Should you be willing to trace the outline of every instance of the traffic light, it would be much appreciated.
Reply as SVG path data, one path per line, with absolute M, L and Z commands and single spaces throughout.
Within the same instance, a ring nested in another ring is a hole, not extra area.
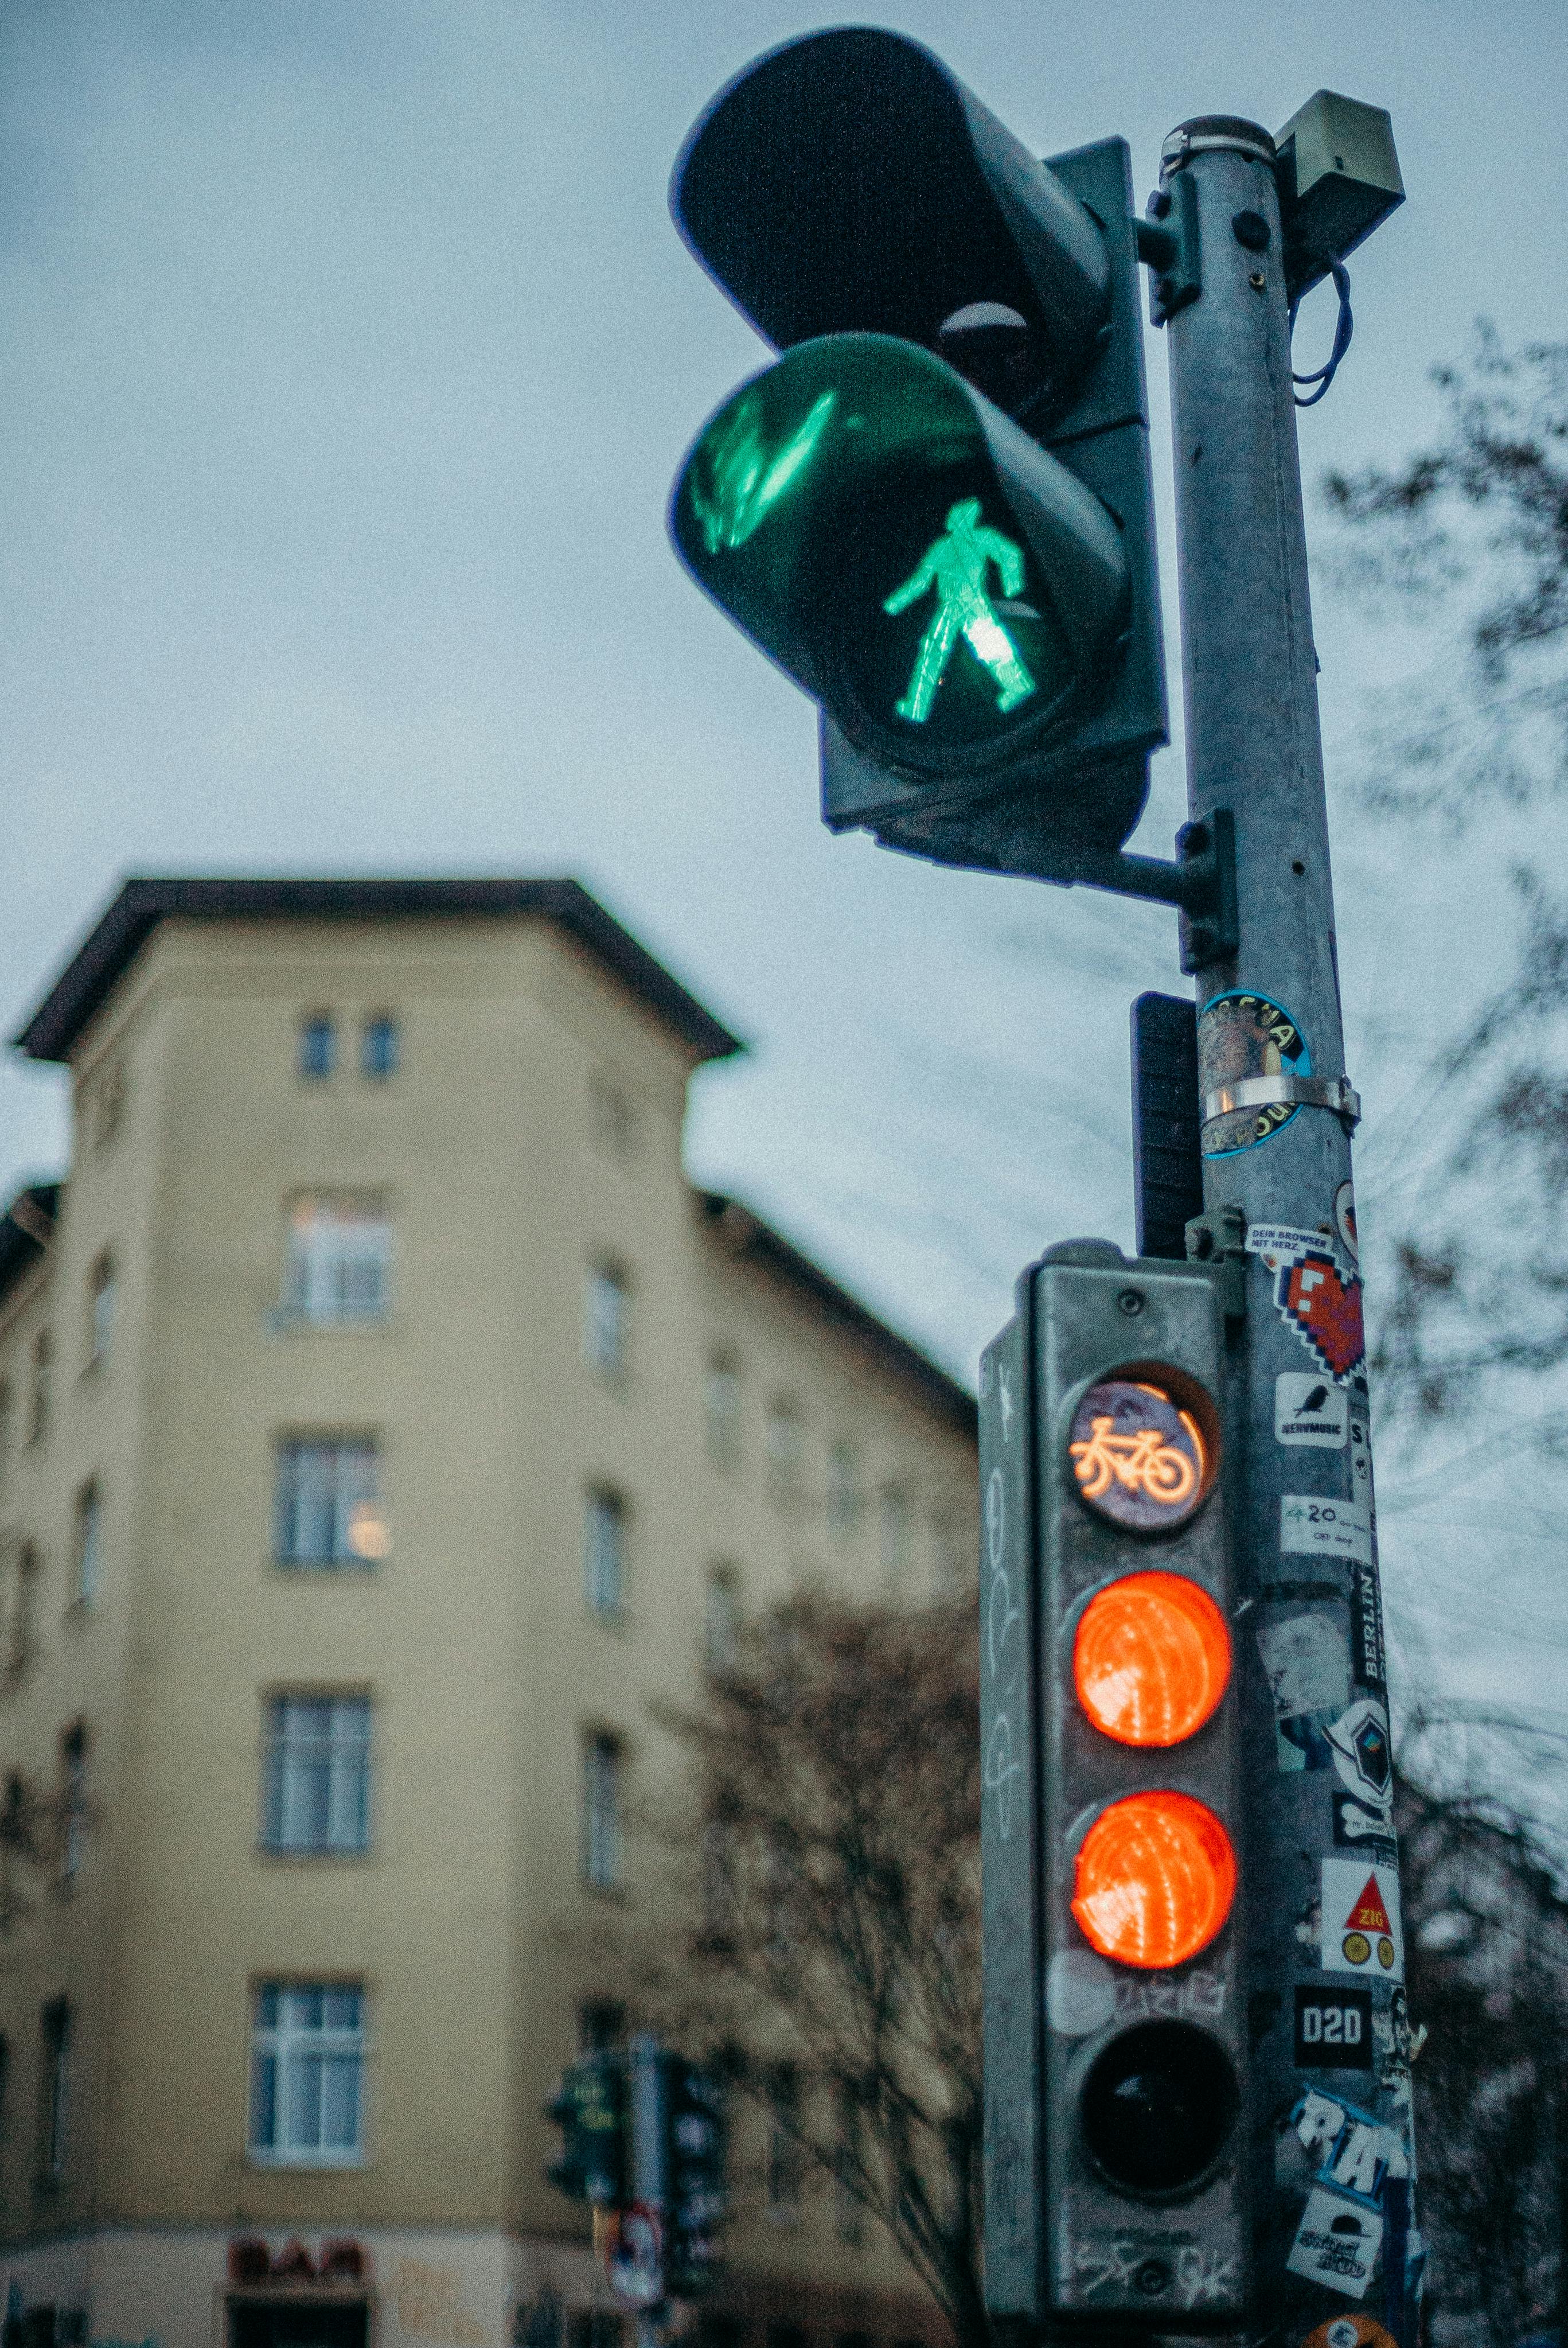
M 546 2115 L 562 2132 L 561 2156 L 546 2169 L 548 2181 L 568 2197 L 603 2207 L 620 2207 L 628 2198 L 627 2127 L 629 2115 L 624 2057 L 608 2049 L 589 2054 L 569 2067 L 545 2107 Z
M 1104 2324 L 1158 2333 L 1239 2321 L 1247 2307 L 1248 2232 L 1243 2115 L 1246 2077 L 1239 1919 L 1245 1887 L 1230 1562 L 1222 1488 L 1225 1469 L 1224 1322 L 1214 1277 L 1202 1267 L 1124 1256 L 1108 1241 L 1055 1247 L 1020 1280 L 1018 1315 L 986 1354 L 981 1371 L 983 1835 L 986 2025 L 987 2276 L 991 2312 L 1056 2323 L 1064 2337 L 1095 2337 Z
M 661 2057 L 664 2074 L 663 2113 L 666 2131 L 665 2181 L 667 2212 L 666 2271 L 669 2290 L 676 2296 L 695 2296 L 712 2281 L 717 2263 L 716 2230 L 724 2215 L 726 2141 L 723 2092 L 718 2081 L 680 2054 L 667 2053 Z
M 824 820 L 942 861 L 1076 878 L 1075 861 L 1116 853 L 1143 810 L 1150 752 L 1167 737 L 1130 158 L 1116 138 L 1040 162 L 927 48 L 893 32 L 848 27 L 798 39 L 755 62 L 719 96 L 690 136 L 673 177 L 671 205 L 686 242 L 725 293 L 784 356 L 726 400 L 701 434 L 676 480 L 670 523 L 681 558 L 712 598 L 821 706 Z

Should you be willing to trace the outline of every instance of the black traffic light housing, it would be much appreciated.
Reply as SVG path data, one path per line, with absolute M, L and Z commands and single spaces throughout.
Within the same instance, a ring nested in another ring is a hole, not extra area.
M 720 411 L 677 482 L 671 524 L 681 553 L 702 584 L 822 705 L 824 819 L 938 860 L 1072 879 L 1119 850 L 1144 804 L 1149 754 L 1167 734 L 1129 158 L 1124 141 L 1110 139 L 1040 164 L 927 49 L 894 33 L 852 27 L 808 36 L 756 61 L 714 101 L 690 138 L 673 176 L 672 208 L 686 241 L 719 284 L 785 358 Z M 899 703 L 889 679 L 934 608 L 892 613 L 885 602 L 974 492 L 1023 551 L 1026 586 L 989 596 L 979 641 L 1001 603 L 1030 690 L 999 650 L 992 672 L 1003 706 L 985 705 L 981 658 L 958 650 L 943 674 L 968 676 L 969 711 L 927 733 L 913 680 Z M 763 516 L 747 514 L 749 550 L 715 541 L 698 508 L 712 484 L 715 429 L 754 490 L 815 417 L 815 441 Z M 886 670 L 870 694 L 845 647 L 856 633 Z
M 724 2215 L 727 2134 L 723 2086 L 712 2074 L 678 2054 L 667 2053 L 661 2058 L 664 2073 L 662 2106 L 666 2134 L 665 2173 L 667 2203 L 666 2273 L 670 2291 L 678 2297 L 695 2297 L 713 2281 L 718 2263 L 717 2234 Z
M 1210 1272 L 1086 1241 L 1054 1248 L 1020 1279 L 1018 1313 L 981 1360 L 981 1691 L 987 2299 L 994 2314 L 1049 2325 L 1063 2341 L 1235 2327 L 1248 2302 L 1247 2065 L 1241 1921 L 1246 1887 L 1236 1684 L 1240 1670 L 1224 1495 L 1225 1355 L 1223 1303 Z
M 629 2114 L 625 2057 L 614 2050 L 599 2050 L 585 2055 L 568 2068 L 545 2106 L 546 2116 L 561 2130 L 560 2157 L 547 2168 L 548 2180 L 567 2197 L 602 2207 L 620 2207 L 628 2199 L 629 2171 L 627 2139 Z

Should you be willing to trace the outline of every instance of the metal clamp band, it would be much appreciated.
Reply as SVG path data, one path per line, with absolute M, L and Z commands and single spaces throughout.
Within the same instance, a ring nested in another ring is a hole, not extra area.
M 1341 1117 L 1352 1130 L 1362 1116 L 1359 1097 L 1346 1077 L 1297 1076 L 1283 1074 L 1243 1078 L 1204 1095 L 1203 1105 L 1204 1124 L 1240 1110 L 1276 1105 L 1309 1106 L 1326 1108 Z
M 1205 117 L 1180 126 L 1167 136 L 1162 147 L 1161 173 L 1163 180 L 1180 170 L 1191 155 L 1214 151 L 1233 151 L 1274 169 L 1278 157 L 1274 139 L 1262 127 L 1235 117 Z

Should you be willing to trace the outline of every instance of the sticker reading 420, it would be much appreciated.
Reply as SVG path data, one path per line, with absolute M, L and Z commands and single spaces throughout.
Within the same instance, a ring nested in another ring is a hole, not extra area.
M 1282 1005 L 1264 994 L 1234 991 L 1216 995 L 1204 1007 L 1198 1021 L 1199 1091 L 1201 1097 L 1244 1079 L 1284 1074 L 1307 1076 L 1313 1069 L 1310 1051 L 1296 1022 Z M 1208 1157 L 1235 1154 L 1265 1142 L 1297 1114 L 1298 1104 L 1269 1103 L 1261 1107 L 1238 1109 L 1204 1122 L 1202 1136 L 1202 1153 Z

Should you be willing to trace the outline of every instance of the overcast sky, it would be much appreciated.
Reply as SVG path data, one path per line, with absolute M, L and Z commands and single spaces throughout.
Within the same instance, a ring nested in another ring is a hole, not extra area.
M 575 872 L 754 1047 L 699 1082 L 688 1156 L 697 1178 L 743 1193 L 960 1373 L 1007 1313 L 1013 1273 L 1050 1239 L 1091 1231 L 1131 1241 L 1126 1005 L 1143 985 L 1178 985 L 1172 917 L 1098 897 L 937 871 L 819 828 L 812 710 L 689 585 L 663 536 L 668 485 L 698 425 L 765 353 L 681 247 L 665 208 L 670 165 L 703 103 L 753 54 L 824 21 L 791 6 L 694 0 L 678 9 L 477 0 L 10 0 L 0 18 L 0 586 L 5 787 L 0 978 L 11 1033 L 127 872 Z M 1532 0 L 1503 11 L 1447 0 L 1067 7 L 986 3 L 891 7 L 876 20 L 925 39 L 1039 152 L 1122 131 L 1146 192 L 1165 130 L 1194 112 L 1239 112 L 1276 128 L 1320 85 L 1389 107 L 1410 200 L 1353 261 L 1357 339 L 1333 393 L 1301 421 L 1305 469 L 1400 457 L 1437 424 L 1428 369 L 1462 348 L 1484 312 L 1511 341 L 1562 337 L 1568 9 Z M 1374 829 L 1348 789 L 1376 701 L 1414 657 L 1410 639 L 1337 602 L 1317 582 L 1350 1067 L 1368 1103 L 1360 1159 L 1364 1220 L 1409 1176 L 1419 1068 L 1433 1040 L 1506 965 L 1505 838 L 1465 853 L 1462 955 L 1456 948 L 1457 851 Z M 1465 1579 L 1466 1534 L 1409 1492 L 1389 1523 L 1393 1611 L 1440 1656 Z M 12 1180 L 64 1164 L 62 1081 L 13 1059 L 0 1079 L 0 1153 Z M 1482 1696 L 1516 1687 L 1535 1646 L 1484 1608 L 1455 1684 Z M 1176 753 L 1162 757 L 1140 847 L 1165 854 L 1183 809 Z M 1147 342 L 1168 566 L 1164 350 Z M 1303 313 L 1302 350 L 1327 347 L 1331 301 Z M 1531 1590 L 1568 1625 L 1541 1542 Z

